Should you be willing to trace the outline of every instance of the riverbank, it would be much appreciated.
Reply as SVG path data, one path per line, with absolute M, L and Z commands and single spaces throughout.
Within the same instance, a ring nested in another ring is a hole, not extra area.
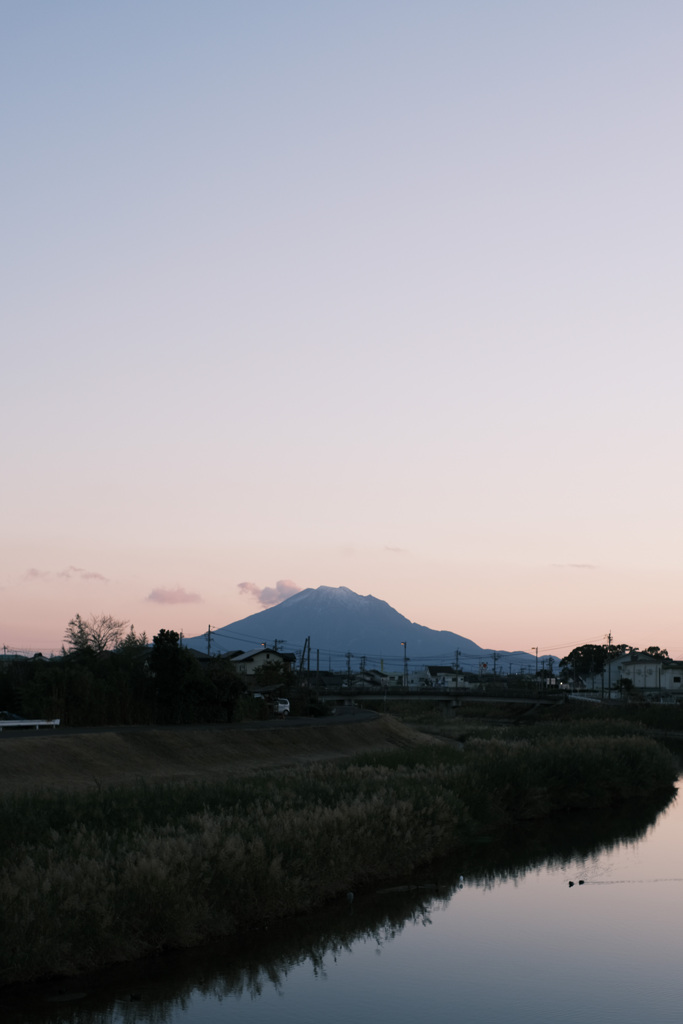
M 111 962 L 134 959 L 158 949 L 193 945 L 219 935 L 231 935 L 273 919 L 305 911 L 341 892 L 400 875 L 514 823 L 571 808 L 605 806 L 672 787 L 678 769 L 666 749 L 644 737 L 571 737 L 519 742 L 475 741 L 465 750 L 437 743 L 415 746 L 406 729 L 404 748 L 366 754 L 349 761 L 319 762 L 210 780 L 177 780 L 5 796 L 0 803 L 0 982 L 4 984 L 57 974 L 72 974 Z
M 40 789 L 81 791 L 108 785 L 128 785 L 140 782 L 181 782 L 219 779 L 353 755 L 374 750 L 402 749 L 426 742 L 424 735 L 391 717 L 362 711 L 352 711 L 327 718 L 241 723 L 237 725 L 102 728 L 19 733 L 6 730 L 0 734 L 0 776 L 3 794 L 25 793 Z

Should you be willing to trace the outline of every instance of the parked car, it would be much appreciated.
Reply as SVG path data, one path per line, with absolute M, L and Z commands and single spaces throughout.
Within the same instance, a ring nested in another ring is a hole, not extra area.
M 274 712 L 282 717 L 286 717 L 290 712 L 290 703 L 288 699 L 284 698 L 276 698 L 272 705 Z

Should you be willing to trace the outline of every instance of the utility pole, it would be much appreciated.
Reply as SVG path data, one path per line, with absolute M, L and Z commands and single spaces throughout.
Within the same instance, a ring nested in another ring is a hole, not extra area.
M 612 636 L 611 631 L 607 634 L 608 644 L 608 699 L 611 699 L 611 652 Z
M 457 673 L 459 669 L 459 659 L 460 653 L 461 653 L 459 649 L 456 649 L 454 653 L 455 655 L 455 665 L 454 665 L 456 672 Z
M 532 647 L 531 650 L 535 652 L 535 675 L 538 676 L 538 651 L 539 649 L 537 645 L 536 647 Z
M 351 673 L 351 652 L 346 652 L 347 670 L 347 683 L 350 687 Z
M 404 650 L 404 656 L 403 679 L 403 685 L 407 688 L 408 682 L 408 671 L 407 646 L 407 642 L 402 642 L 401 645 Z
M 497 674 L 497 668 L 496 668 L 498 656 L 496 651 L 492 651 L 493 657 L 493 673 L 495 677 Z
M 207 632 L 207 656 L 211 657 L 210 656 L 211 650 L 211 627 L 209 624 Z
M 280 651 L 278 646 L 280 643 L 284 643 L 284 640 L 275 638 L 273 642 L 273 650 L 276 652 Z
M 307 648 L 310 643 L 310 636 L 305 639 L 304 647 L 301 653 L 299 665 L 299 676 L 302 677 L 304 663 L 306 656 Z M 309 652 L 309 670 L 310 668 L 310 650 Z
M 658 695 L 661 703 L 661 677 L 662 661 L 658 659 L 657 666 L 658 690 Z

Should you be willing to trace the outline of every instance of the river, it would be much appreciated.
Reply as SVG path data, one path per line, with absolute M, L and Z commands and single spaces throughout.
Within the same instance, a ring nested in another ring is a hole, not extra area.
M 170 954 L 73 980 L 53 982 L 30 991 L 0 995 L 3 1024 L 222 1024 L 230 1020 L 246 1024 L 376 1024 L 380 1020 L 410 1024 L 426 1019 L 432 1024 L 549 1024 L 631 1024 L 679 1022 L 680 1011 L 681 906 L 683 899 L 683 801 L 676 799 L 665 804 L 629 805 L 609 814 L 572 814 L 518 828 L 511 836 L 486 838 L 475 849 L 373 891 L 348 894 L 318 913 L 278 924 L 243 939 Z

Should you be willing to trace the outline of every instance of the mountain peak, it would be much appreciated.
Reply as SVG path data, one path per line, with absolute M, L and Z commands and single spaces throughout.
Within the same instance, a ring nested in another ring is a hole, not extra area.
M 490 661 L 490 652 L 463 636 L 445 630 L 437 631 L 410 621 L 384 601 L 371 595 L 361 595 L 344 586 L 335 587 L 325 585 L 300 591 L 278 604 L 213 631 L 211 635 L 211 650 L 215 653 L 242 648 L 246 650 L 262 643 L 272 647 L 276 639 L 282 651 L 300 653 L 309 637 L 312 655 L 322 668 L 345 668 L 349 654 L 357 665 L 361 658 L 367 667 L 389 671 L 402 663 L 406 653 L 412 669 L 428 664 L 458 664 L 466 670 L 478 671 L 481 663 Z M 518 670 L 531 664 L 532 656 L 523 652 L 509 653 L 498 651 L 502 671 L 506 672 L 508 664 Z M 204 651 L 208 649 L 205 635 L 185 640 L 186 645 Z
M 346 604 L 353 604 L 367 601 L 372 595 L 363 596 L 344 586 L 333 587 L 322 585 L 317 588 L 306 591 L 311 595 L 316 595 L 320 598 L 335 601 Z

